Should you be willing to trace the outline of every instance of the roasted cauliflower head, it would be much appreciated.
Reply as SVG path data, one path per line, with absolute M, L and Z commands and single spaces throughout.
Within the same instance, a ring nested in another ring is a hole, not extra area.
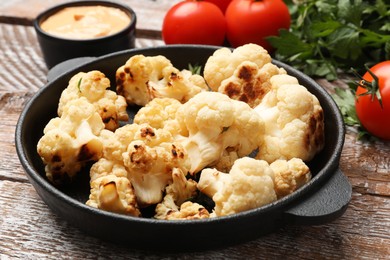
M 244 157 L 235 161 L 235 162 L 229 173 L 224 173 L 215 169 L 207 168 L 202 171 L 200 177 L 198 184 L 198 189 L 211 198 L 215 203 L 214 214 L 217 216 L 223 216 L 241 212 L 259 207 L 275 201 L 277 197 L 274 187 L 274 173 L 267 162 L 258 160 L 248 157 Z
M 221 48 L 215 51 L 213 55 L 209 57 L 205 65 L 204 70 L 204 77 L 208 85 L 213 91 L 217 91 L 221 85 L 222 81 L 231 77 L 235 74 L 240 76 L 240 73 L 235 71 L 241 66 L 243 62 L 251 62 L 256 64 L 257 68 L 262 68 L 266 64 L 270 63 L 272 59 L 268 52 L 262 47 L 258 45 L 254 44 L 247 44 L 237 48 L 232 51 L 227 48 Z M 242 71 L 246 73 L 244 68 Z
M 113 212 L 129 215 L 135 216 L 139 217 L 141 214 L 138 208 L 136 197 L 134 193 L 134 190 L 128 178 L 124 177 L 120 177 L 113 175 L 106 175 L 108 176 L 103 176 L 92 181 L 91 182 L 91 189 L 89 199 L 86 203 L 86 205 L 108 211 Z
M 236 160 L 229 173 L 224 173 L 215 169 L 207 168 L 202 171 L 197 186 L 200 191 L 210 197 L 215 203 L 215 207 L 212 216 L 222 216 L 236 213 L 263 206 L 290 194 L 311 180 L 311 175 L 310 171 L 306 164 L 300 159 L 296 158 L 289 160 L 278 160 L 270 164 L 263 160 L 258 160 L 248 157 L 244 157 Z
M 125 97 L 128 103 L 144 106 L 154 98 L 163 97 L 173 98 L 183 103 L 187 101 L 196 94 L 202 91 L 207 91 L 208 87 L 203 78 L 198 75 L 193 75 L 190 71 L 186 70 L 181 71 L 174 67 L 170 61 L 165 56 L 154 56 L 134 55 L 126 63 L 117 70 L 116 75 L 117 92 Z
M 237 158 L 249 155 L 261 145 L 264 128 L 264 123 L 258 114 L 244 102 L 233 100 L 223 94 L 216 92 L 203 92 L 198 94 L 180 107 L 176 113 L 176 117 L 180 125 L 187 130 L 188 134 L 185 138 L 179 140 L 187 152 L 191 162 L 190 174 L 196 173 L 207 166 L 214 166 L 218 165 L 224 168 L 230 168 L 232 161 L 225 158 Z
M 104 128 L 104 123 L 92 104 L 88 102 L 87 98 L 82 97 L 71 101 L 64 108 L 61 116 L 51 119 L 44 129 L 44 134 L 40 139 L 37 145 L 37 151 L 44 163 L 47 178 L 53 183 L 58 185 L 72 180 L 80 170 L 84 167 L 87 162 L 96 161 L 102 156 L 103 144 L 99 137 L 100 133 Z
M 144 207 L 161 202 L 165 188 L 172 180 L 172 172 L 176 169 L 178 169 L 187 175 L 190 166 L 186 152 L 183 148 L 180 143 L 175 142 L 170 132 L 164 129 L 156 129 L 147 124 L 131 124 L 118 128 L 114 133 L 104 132 L 101 138 L 104 143 L 103 155 L 101 159 L 92 166 L 90 174 L 92 181 L 103 176 L 112 175 L 119 177 L 125 177 L 129 179 L 132 185 L 139 206 Z
M 182 105 L 178 100 L 171 98 L 155 98 L 146 105 L 139 110 L 134 117 L 134 123 L 140 124 L 147 123 L 152 127 L 157 129 L 162 128 L 166 129 L 170 132 L 175 136 L 179 135 L 184 136 L 188 134 L 185 128 L 180 125 L 176 119 L 176 115 L 177 111 Z
M 94 70 L 86 73 L 85 72 L 81 72 L 75 75 L 71 78 L 67 87 L 62 93 L 60 99 L 58 109 L 58 115 L 61 116 L 65 107 L 70 101 L 84 96 L 90 103 L 94 105 L 96 110 L 101 117 L 105 125 L 105 128 L 112 131 L 119 127 L 119 121 L 128 121 L 128 115 L 126 110 L 127 104 L 123 96 L 118 95 L 113 91 L 109 90 L 110 86 L 110 81 L 102 72 Z
M 309 168 L 301 159 L 293 158 L 289 160 L 277 160 L 269 165 L 274 172 L 275 176 L 275 189 L 278 199 L 279 199 L 292 193 L 298 189 L 311 180 L 311 173 Z
M 181 171 L 177 169 L 172 173 L 172 183 L 166 187 L 165 194 L 163 201 L 156 206 L 156 213 L 154 217 L 157 219 L 173 220 L 184 219 L 196 219 L 209 218 L 210 214 L 205 207 L 197 203 L 189 201 L 192 197 L 196 196 L 197 192 L 197 184 L 194 180 L 190 179 L 186 179 L 185 175 Z
M 266 63 L 263 67 L 259 67 L 256 63 L 248 61 L 243 61 L 237 68 L 232 76 L 222 81 L 220 87 L 218 88 L 218 92 L 225 94 L 231 98 L 237 100 L 242 101 L 248 104 L 252 108 L 256 106 L 260 103 L 262 99 L 271 89 L 270 78 L 275 75 L 282 74 L 286 74 L 286 72 L 283 68 L 279 68 L 275 65 L 271 63 Z
M 299 158 L 305 161 L 311 160 L 324 146 L 324 121 L 323 110 L 317 98 L 312 94 L 303 86 L 299 84 L 297 78 L 287 75 L 276 75 L 271 78 L 272 89 L 254 109 L 265 122 L 264 142 L 259 151 L 256 158 L 265 160 L 271 163 L 278 159 L 286 159 Z

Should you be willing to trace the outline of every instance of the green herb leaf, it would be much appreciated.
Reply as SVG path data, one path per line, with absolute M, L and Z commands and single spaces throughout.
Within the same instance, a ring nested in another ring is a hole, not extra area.
M 331 95 L 337 104 L 344 119 L 345 124 L 351 126 L 359 126 L 360 124 L 359 120 L 356 113 L 355 104 L 355 96 L 351 89 L 347 89 L 337 88 L 335 90 L 335 94 Z
M 78 82 L 78 85 L 77 86 L 80 93 L 81 93 L 81 83 L 83 78 L 81 76 Z
M 202 66 L 195 64 L 196 65 L 188 64 L 188 67 L 192 74 L 195 74 L 200 75 L 202 68 Z
M 337 79 L 339 70 L 348 73 L 349 68 L 353 67 L 360 71 L 364 71 L 364 64 L 373 64 L 390 58 L 390 1 L 380 0 L 302 0 L 300 1 L 287 1 L 292 19 L 290 30 L 281 30 L 279 36 L 269 37 L 268 40 L 275 49 L 275 58 L 285 62 L 313 77 L 322 77 L 326 74 L 327 79 Z

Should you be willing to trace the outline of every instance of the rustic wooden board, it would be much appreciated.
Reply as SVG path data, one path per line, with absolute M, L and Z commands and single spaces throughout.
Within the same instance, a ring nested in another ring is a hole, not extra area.
M 139 35 L 143 37 L 157 38 L 161 38 L 161 24 L 167 10 L 180 0 L 121 0 L 115 2 L 126 4 L 134 10 L 137 16 L 137 24 L 136 28 Z M 5 23 L 31 25 L 33 20 L 37 17 L 37 15 L 46 9 L 58 4 L 68 2 L 70 1 L 63 0 L 48 0 L 44 1 L 28 0 L 20 1 L 22 0 L 9 0 L 5 1 L 0 1 L 0 22 Z
M 353 194 L 351 202 L 344 215 L 332 223 L 315 226 L 289 226 L 250 242 L 230 247 L 207 251 L 196 251 L 192 253 L 165 253 L 135 250 L 130 246 L 122 246 L 102 241 L 84 234 L 51 212 L 38 196 L 25 174 L 16 155 L 14 140 L 15 127 L 21 111 L 28 100 L 46 81 L 47 70 L 42 58 L 33 27 L 21 25 L 24 20 L 28 25 L 36 12 L 60 1 L 56 0 L 44 1 L 29 7 L 38 1 L 24 0 L 22 5 L 20 0 L 0 1 L 0 16 L 2 20 L 0 26 L 0 175 L 0 259 L 16 258 L 25 259 L 56 259 L 60 258 L 73 259 L 138 259 L 143 258 L 190 259 L 252 259 L 256 258 L 279 259 L 283 257 L 290 259 L 390 259 L 390 143 L 379 141 L 369 142 L 357 140 L 355 130 L 348 128 L 340 163 L 340 167 L 353 185 Z M 146 16 L 157 13 L 160 20 L 162 11 L 150 0 L 129 1 L 142 10 L 147 10 L 149 5 L 152 11 L 142 11 Z M 162 40 L 138 37 L 136 47 L 144 47 L 162 45 Z M 317 82 L 330 91 L 337 85 L 345 85 L 344 81 L 329 82 L 319 78 Z M 161 21 L 145 24 L 144 31 L 158 32 Z M 176 1 L 154 1 L 166 7 Z M 153 28 L 152 24 L 159 24 Z
M 352 259 L 371 258 L 384 259 L 390 255 L 389 220 L 390 208 L 388 199 L 378 196 L 372 196 L 354 192 L 351 205 L 342 217 L 330 224 L 315 226 L 293 226 L 283 228 L 276 232 L 247 243 L 211 251 L 198 251 L 191 255 L 191 259 L 213 259 L 217 258 L 250 259 L 257 257 L 278 258 L 282 255 L 288 256 L 288 259 Z M 0 256 L 10 256 L 23 259 L 30 258 L 36 259 L 41 258 L 99 258 L 132 259 L 150 257 L 158 258 L 165 257 L 183 258 L 188 257 L 188 253 L 166 253 L 136 250 L 130 246 L 117 245 L 87 236 L 52 213 L 40 199 L 33 188 L 29 183 L 24 182 L 1 180 L 0 185 L 0 206 L 2 210 L 0 244 Z
M 390 254 L 390 239 L 389 232 L 390 228 L 389 171 L 389 146 L 383 142 L 367 143 L 357 141 L 354 133 L 349 131 L 346 137 L 346 142 L 341 160 L 341 168 L 349 178 L 353 185 L 354 193 L 349 207 L 344 215 L 333 223 L 317 226 L 298 226 L 286 227 L 277 232 L 247 243 L 214 251 L 196 252 L 195 256 L 201 258 L 251 258 L 257 256 L 265 256 L 272 258 L 278 258 L 282 253 L 296 259 L 341 258 L 359 258 L 376 256 L 383 259 Z M 130 247 L 126 247 L 105 242 L 83 234 L 78 230 L 70 226 L 60 218 L 52 213 L 39 197 L 27 179 L 20 165 L 16 155 L 13 139 L 13 134 L 18 115 L 24 105 L 35 91 L 25 92 L 1 93 L 0 104 L 0 117 L 4 119 L 1 124 L 0 179 L 0 206 L 2 210 L 0 242 L 0 251 L 3 256 L 39 258 L 43 257 L 92 258 L 113 256 L 113 258 L 174 257 L 185 257 L 187 254 L 165 254 L 135 250 Z

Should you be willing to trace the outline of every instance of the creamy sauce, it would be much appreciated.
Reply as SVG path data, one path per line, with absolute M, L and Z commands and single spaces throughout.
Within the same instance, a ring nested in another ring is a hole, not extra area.
M 50 34 L 66 38 L 77 39 L 89 39 L 102 37 L 116 33 L 125 28 L 130 22 L 130 16 L 118 8 L 102 6 L 81 6 L 79 7 L 68 7 L 61 10 L 51 16 L 41 23 L 41 29 Z

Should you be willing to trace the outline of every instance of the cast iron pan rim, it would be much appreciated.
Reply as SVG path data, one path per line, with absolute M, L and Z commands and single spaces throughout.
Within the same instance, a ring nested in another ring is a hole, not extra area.
M 84 63 L 61 75 L 51 82 L 44 85 L 28 102 L 22 112 L 17 123 L 15 136 L 16 150 L 19 158 L 28 175 L 29 179 L 33 181 L 33 186 L 38 185 L 50 193 L 59 200 L 63 200 L 69 205 L 83 211 L 96 215 L 124 221 L 133 221 L 141 224 L 173 226 L 206 224 L 234 220 L 237 218 L 242 218 L 249 217 L 277 210 L 282 211 L 286 209 L 297 198 L 305 195 L 313 191 L 313 184 L 325 181 L 336 171 L 338 167 L 344 141 L 345 130 L 343 120 L 337 106 L 331 96 L 311 78 L 283 63 L 279 61 L 275 61 L 276 65 L 281 65 L 289 71 L 297 72 L 303 78 L 311 84 L 316 85 L 316 87 L 336 111 L 334 111 L 335 123 L 339 126 L 338 132 L 334 134 L 337 139 L 334 152 L 328 161 L 320 171 L 314 176 L 310 182 L 290 195 L 262 207 L 231 215 L 220 217 L 207 219 L 193 220 L 160 220 L 145 218 L 134 217 L 105 211 L 88 206 L 62 192 L 53 186 L 44 178 L 36 173 L 34 169 L 28 161 L 22 142 L 22 129 L 23 131 L 26 116 L 30 108 L 38 97 L 44 92 L 60 77 L 65 77 L 70 75 L 81 67 L 116 56 L 129 55 L 146 51 L 150 49 L 155 51 L 156 47 L 143 48 L 126 50 L 113 53 L 102 56 L 94 60 Z M 193 45 L 182 44 L 178 45 L 170 45 L 157 47 L 162 49 L 175 48 L 192 48 L 217 49 L 221 47 L 202 45 Z
M 114 39 L 120 37 L 128 32 L 128 31 L 135 30 L 136 22 L 137 18 L 134 10 L 125 4 L 112 1 L 98 0 L 84 0 L 80 1 L 72 1 L 64 3 L 54 6 L 49 9 L 42 12 L 43 13 L 38 14 L 37 18 L 33 20 L 33 25 L 37 32 L 42 36 L 55 41 L 74 42 L 83 43 L 87 44 L 92 42 L 96 43 L 107 40 L 109 38 Z M 43 30 L 40 25 L 42 21 L 46 19 L 51 15 L 62 9 L 67 7 L 78 6 L 87 6 L 96 5 L 96 4 L 105 6 L 110 7 L 115 7 L 123 11 L 130 16 L 130 21 L 128 25 L 124 28 L 116 33 L 108 35 L 103 37 L 88 39 L 72 39 L 54 35 L 48 33 Z

